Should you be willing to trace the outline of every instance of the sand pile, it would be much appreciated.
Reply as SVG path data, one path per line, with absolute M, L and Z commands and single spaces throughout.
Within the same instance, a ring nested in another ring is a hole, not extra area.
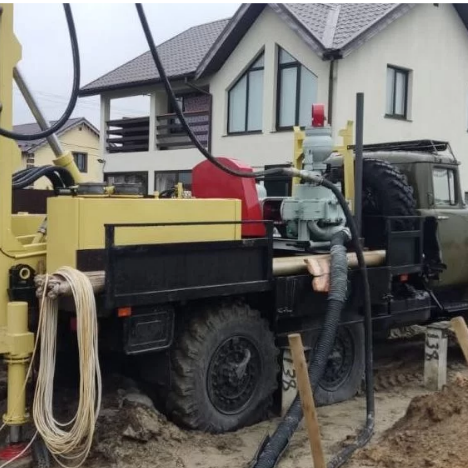
M 441 391 L 427 395 L 415 397 L 411 402 L 404 417 L 381 436 L 379 443 L 374 443 L 372 447 L 363 450 L 357 457 L 363 467 L 368 466 L 386 468 L 447 468 L 466 468 L 468 463 L 468 379 L 459 376 L 448 386 Z

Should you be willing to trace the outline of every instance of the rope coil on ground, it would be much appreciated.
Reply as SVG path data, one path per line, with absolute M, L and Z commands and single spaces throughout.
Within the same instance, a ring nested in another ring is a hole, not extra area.
M 38 373 L 33 406 L 33 418 L 38 431 L 55 460 L 64 468 L 81 466 L 86 459 L 91 448 L 96 424 L 101 404 L 102 384 L 98 353 L 98 330 L 95 298 L 91 283 L 84 273 L 69 267 L 64 267 L 55 272 L 70 284 L 76 308 L 80 380 L 78 409 L 70 421 L 60 422 L 53 417 L 53 384 L 55 371 L 58 312 L 58 300 L 45 297 L 39 318 L 40 350 L 40 364 Z

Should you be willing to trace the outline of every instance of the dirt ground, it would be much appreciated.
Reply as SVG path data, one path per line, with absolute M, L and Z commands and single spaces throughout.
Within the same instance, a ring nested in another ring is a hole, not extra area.
M 376 432 L 371 442 L 365 449 L 355 454 L 351 461 L 346 464 L 347 468 L 373 467 L 390 468 L 401 466 L 408 468 L 446 467 L 462 468 L 462 460 L 468 459 L 468 448 L 459 449 L 457 443 L 468 435 L 468 405 L 468 385 L 461 377 L 468 377 L 468 372 L 458 347 L 452 343 L 449 352 L 449 381 L 454 383 L 441 393 L 428 393 L 423 386 L 423 369 L 424 335 L 392 340 L 387 345 L 376 348 L 375 363 Z M 136 467 L 147 468 L 223 468 L 247 468 L 263 438 L 274 430 L 280 419 L 275 419 L 229 434 L 215 436 L 181 430 L 155 411 L 146 396 L 139 394 L 130 381 L 125 384 L 115 382 L 122 387 L 112 398 L 106 397 L 92 453 L 85 466 L 89 468 L 107 467 L 124 468 Z M 344 403 L 319 409 L 319 419 L 327 460 L 331 459 L 356 433 L 363 423 L 365 416 L 365 403 L 364 394 Z M 309 468 L 313 465 L 305 429 L 301 424 L 278 468 Z
M 423 386 L 424 334 L 406 338 L 397 338 L 375 349 L 376 430 L 371 442 L 365 449 L 358 451 L 345 466 L 349 468 L 420 468 L 465 467 L 468 456 L 468 445 L 458 443 L 468 439 L 468 369 L 456 344 L 449 345 L 449 386 L 441 392 L 430 393 Z M 103 403 L 91 454 L 83 468 L 197 468 L 247 468 L 263 438 L 272 433 L 279 422 L 278 418 L 230 434 L 210 435 L 180 429 L 155 410 L 150 399 L 138 389 L 134 381 L 116 375 L 106 379 Z M 365 397 L 361 395 L 349 401 L 319 409 L 319 419 L 325 452 L 329 461 L 355 434 L 365 420 Z M 306 432 L 302 424 L 278 465 L 279 468 L 309 468 L 313 466 Z M 72 395 L 63 400 L 63 406 L 71 407 Z

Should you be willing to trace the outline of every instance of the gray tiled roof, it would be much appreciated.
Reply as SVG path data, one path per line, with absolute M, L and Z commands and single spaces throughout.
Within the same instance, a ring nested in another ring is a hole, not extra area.
M 195 72 L 200 62 L 228 22 L 228 18 L 197 26 L 189 29 L 163 43 L 157 47 L 164 68 L 168 77 L 184 76 Z M 150 82 L 159 78 L 152 56 L 148 51 L 114 70 L 83 87 L 82 91 L 99 88 L 107 89 L 127 84 Z
M 377 3 L 369 4 L 357 3 L 355 4 L 339 4 L 339 11 L 338 22 L 334 36 L 333 47 L 339 48 L 350 40 L 358 33 L 362 31 L 368 27 L 398 5 L 397 3 L 385 3 L 381 4 Z
M 328 16 L 330 11 L 334 6 L 330 4 L 316 3 L 285 3 L 284 5 L 296 18 L 298 20 L 312 32 L 319 40 L 323 38 L 325 31 Z
M 305 4 L 293 3 L 283 4 L 287 9 L 315 35 L 325 47 L 339 48 L 344 45 L 356 35 L 371 25 L 399 4 L 395 3 L 377 4 L 379 3 L 345 3 L 327 4 L 311 3 Z M 329 23 L 329 15 L 337 14 L 337 21 Z M 329 44 L 324 39 L 327 35 L 331 35 L 331 40 Z
M 81 123 L 85 124 L 93 131 L 99 135 L 98 130 L 89 122 L 84 117 L 72 118 L 67 121 L 64 125 L 56 134 L 60 135 L 69 130 L 73 127 Z M 27 152 L 36 149 L 46 143 L 46 138 L 39 139 L 30 141 L 18 140 L 16 141 L 19 147 L 22 152 Z M 37 123 L 26 123 L 28 124 L 13 125 L 13 131 L 17 133 L 26 134 L 31 134 L 40 132 L 41 129 Z M 54 125 L 55 121 L 50 121 L 50 125 Z
M 324 3 L 287 3 L 283 4 L 275 4 L 288 11 L 294 22 L 299 23 L 313 36 L 323 49 L 338 49 L 349 43 L 355 37 L 401 4 L 397 3 L 378 4 L 374 3 L 357 4 L 345 3 L 330 4 Z M 158 46 L 160 56 L 168 77 L 187 76 L 196 72 L 205 57 L 215 43 L 218 38 L 223 42 L 223 31 L 230 20 L 225 19 L 193 27 Z M 81 95 L 96 94 L 100 91 L 139 85 L 155 81 L 159 78 L 150 52 L 146 52 L 85 86 L 81 89 Z M 250 21 L 246 18 L 240 17 L 238 21 Z

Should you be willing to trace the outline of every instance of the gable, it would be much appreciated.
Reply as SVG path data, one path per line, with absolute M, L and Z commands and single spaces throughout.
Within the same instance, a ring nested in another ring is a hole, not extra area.
M 60 137 L 71 130 L 80 126 L 84 126 L 99 139 L 99 130 L 85 118 L 70 118 L 56 134 Z M 33 152 L 42 147 L 48 143 L 46 138 L 28 141 L 18 140 L 16 142 L 23 153 Z M 38 133 L 41 130 L 37 122 L 24 124 L 14 126 L 14 131 L 19 133 L 30 134 Z M 51 120 L 50 124 L 52 125 L 56 122 Z
M 281 28 L 288 27 L 306 43 L 312 50 L 325 59 L 331 55 L 340 57 L 344 53 L 350 53 L 355 42 L 362 44 L 394 21 L 408 12 L 414 6 L 410 4 L 393 4 L 389 3 L 381 4 L 327 4 L 313 3 L 283 4 L 268 4 L 268 8 L 275 12 L 282 21 Z M 259 5 L 255 4 L 246 4 L 241 7 L 221 34 L 216 42 L 201 62 L 196 73 L 196 79 L 216 72 L 241 40 L 242 36 L 252 25 L 258 16 Z M 238 28 L 236 24 L 242 24 L 242 28 Z

